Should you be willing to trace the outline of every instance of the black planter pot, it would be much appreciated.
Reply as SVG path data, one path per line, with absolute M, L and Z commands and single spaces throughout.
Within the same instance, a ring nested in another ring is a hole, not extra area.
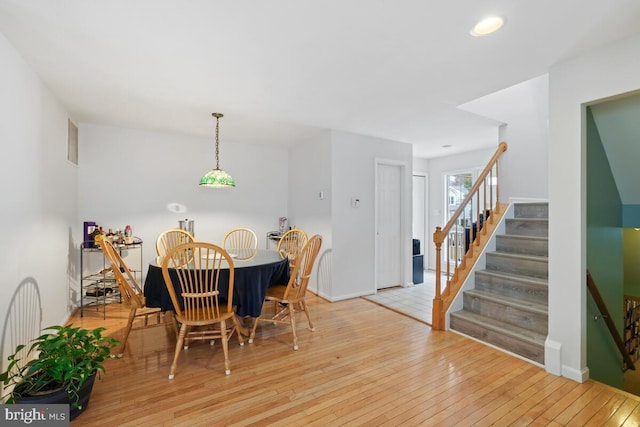
M 17 397 L 15 403 L 32 404 L 68 404 L 70 408 L 70 420 L 72 420 L 82 413 L 88 406 L 91 393 L 95 380 L 96 375 L 94 374 L 85 381 L 80 388 L 78 393 L 79 397 L 78 405 L 80 409 L 72 405 L 71 404 L 67 391 L 63 389 L 47 394 L 35 396 L 23 396 Z

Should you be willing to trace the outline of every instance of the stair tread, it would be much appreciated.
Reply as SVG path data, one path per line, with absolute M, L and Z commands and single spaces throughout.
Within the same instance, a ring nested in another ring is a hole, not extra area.
M 460 318 L 474 323 L 483 325 L 486 328 L 512 337 L 518 339 L 523 339 L 538 345 L 544 345 L 547 335 L 511 324 L 492 318 L 484 316 L 465 310 L 461 310 L 456 312 L 451 313 L 451 316 Z
M 468 289 L 465 293 L 469 295 L 493 301 L 498 303 L 512 306 L 522 310 L 536 312 L 541 314 L 548 315 L 548 305 L 512 297 L 505 296 L 501 294 L 493 292 L 477 289 Z
M 497 235 L 498 238 L 517 239 L 523 240 L 540 241 L 547 241 L 548 243 L 548 237 L 546 236 L 534 236 L 528 235 L 508 234 L 501 234 Z
M 543 287 L 548 287 L 548 280 L 546 279 L 531 276 L 527 276 L 511 273 L 504 272 L 496 270 L 480 270 L 475 273 L 481 275 L 490 276 L 503 279 L 512 280 L 528 284 L 529 285 L 537 285 Z
M 487 255 L 494 255 L 498 256 L 511 258 L 516 259 L 526 259 L 535 261 L 548 262 L 548 256 L 533 255 L 498 251 L 487 252 Z

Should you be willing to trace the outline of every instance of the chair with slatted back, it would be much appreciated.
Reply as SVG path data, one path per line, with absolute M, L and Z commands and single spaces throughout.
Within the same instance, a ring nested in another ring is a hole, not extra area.
M 182 229 L 175 228 L 163 231 L 158 237 L 156 241 L 156 250 L 158 257 L 158 263 L 161 263 L 163 257 L 172 249 L 182 244 L 195 241 L 194 236 L 187 231 Z M 190 257 L 184 260 L 185 263 L 189 262 Z
M 288 231 L 283 235 L 278 243 L 277 250 L 281 257 L 282 258 L 288 258 L 291 271 L 294 268 L 296 259 L 304 247 L 307 242 L 308 238 L 307 234 L 303 230 L 294 228 Z
M 258 240 L 255 232 L 247 228 L 234 228 L 224 236 L 222 247 L 237 260 L 244 261 L 254 258 L 256 256 L 258 248 Z
M 177 368 L 177 363 L 182 350 L 188 348 L 191 341 L 198 340 L 221 340 L 224 356 L 225 374 L 230 375 L 230 366 L 228 354 L 228 341 L 236 332 L 241 346 L 244 344 L 233 303 L 234 273 L 234 263 L 228 253 L 221 247 L 206 242 L 194 242 L 181 245 L 168 252 L 163 260 L 162 267 L 163 277 L 174 307 L 176 319 L 180 325 L 174 356 L 168 379 L 173 379 Z M 189 264 L 182 263 L 183 256 L 180 252 L 197 254 Z M 221 280 L 221 269 L 228 269 L 228 282 L 225 289 L 225 278 Z
M 296 311 L 304 311 L 308 321 L 310 330 L 315 331 L 305 299 L 308 284 L 316 258 L 319 252 L 322 242 L 322 236 L 315 235 L 310 238 L 297 258 L 289 280 L 286 285 L 276 285 L 268 287 L 264 302 L 273 302 L 273 316 L 265 315 L 265 309 L 263 304 L 263 311 L 259 317 L 254 322 L 250 335 L 249 343 L 253 342 L 258 324 L 261 322 L 280 323 L 285 323 L 290 324 L 293 335 L 293 346 L 294 350 L 298 350 L 295 317 Z
M 123 303 L 130 308 L 127 325 L 125 331 L 119 356 L 123 355 L 130 332 L 134 329 L 140 329 L 152 326 L 158 326 L 166 324 L 161 321 L 161 309 L 146 307 L 145 300 L 142 290 L 135 277 L 121 256 L 119 252 L 108 239 L 102 239 L 99 243 L 107 261 L 110 263 L 110 268 L 113 273 L 119 288 Z M 134 328 L 133 326 L 136 319 L 142 319 L 142 324 Z M 149 323 L 149 317 L 153 315 L 157 317 L 155 323 Z

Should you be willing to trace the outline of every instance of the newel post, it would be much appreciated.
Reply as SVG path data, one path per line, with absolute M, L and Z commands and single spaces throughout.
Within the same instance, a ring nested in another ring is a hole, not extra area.
M 441 249 L 444 238 L 441 227 L 436 227 L 436 231 L 434 233 L 433 238 L 436 250 L 436 262 L 435 295 L 432 308 L 432 330 L 444 330 L 444 322 L 443 303 L 441 295 Z

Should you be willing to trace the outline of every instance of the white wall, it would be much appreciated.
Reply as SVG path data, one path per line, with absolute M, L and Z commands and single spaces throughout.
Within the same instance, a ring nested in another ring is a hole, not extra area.
M 390 160 L 406 164 L 403 194 L 404 234 L 406 258 L 403 273 L 405 282 L 411 282 L 411 200 L 412 146 L 407 144 L 338 131 L 329 131 L 310 140 L 302 142 L 290 150 L 290 221 L 311 234 L 322 234 L 323 244 L 317 267 L 318 275 L 311 280 L 310 288 L 328 300 L 333 301 L 374 293 L 375 251 L 375 159 Z M 351 207 L 351 197 L 360 197 L 361 205 L 356 209 Z M 324 199 L 318 196 L 322 190 Z
M 499 161 L 500 181 L 500 196 L 502 201 L 516 200 L 548 200 L 548 75 L 543 75 L 464 104 L 459 108 L 505 123 L 499 129 L 499 141 L 507 142 L 508 148 Z
M 213 139 L 202 139 L 175 134 L 152 132 L 86 124 L 81 124 L 79 132 L 80 146 L 79 189 L 78 214 L 80 221 L 91 220 L 106 228 L 123 229 L 128 223 L 132 226 L 134 234 L 144 240 L 144 260 L 149 261 L 155 257 L 155 240 L 164 229 L 178 227 L 178 221 L 187 218 L 195 220 L 196 239 L 221 244 L 226 231 L 236 227 L 249 227 L 256 232 L 260 249 L 266 247 L 266 232 L 278 229 L 278 217 L 288 215 L 288 151 L 283 149 L 229 142 L 222 137 L 220 143 L 220 166 L 235 178 L 236 188 L 220 189 L 199 187 L 198 183 L 202 175 L 215 166 Z M 187 208 L 186 212 L 177 213 L 169 208 L 177 203 Z
M 411 224 L 412 206 L 411 202 L 412 146 L 408 144 L 344 132 L 331 131 L 332 183 L 333 275 L 332 300 L 344 299 L 373 293 L 375 284 L 375 168 L 376 160 L 389 160 L 405 164 L 402 214 L 404 223 L 401 237 L 405 243 L 403 255 L 405 259 L 403 273 L 404 284 L 411 283 Z M 360 208 L 351 208 L 351 197 L 360 198 Z
M 0 254 L 0 287 L 3 296 L 0 302 L 2 363 L 4 369 L 7 355 L 18 345 L 34 338 L 41 328 L 65 322 L 71 310 L 70 301 L 76 291 L 79 256 L 76 244 L 79 228 L 76 217 L 76 167 L 67 161 L 67 113 L 1 33 L 0 35 L 0 140 L 3 155 L 0 170 L 0 192 L 2 196 Z
M 549 177 L 550 220 L 549 225 L 549 333 L 545 354 L 545 365 L 550 372 L 580 381 L 589 377 L 586 362 L 586 193 L 585 104 L 627 92 L 638 90 L 640 86 L 640 37 L 635 37 L 611 45 L 553 67 L 549 74 L 550 106 Z
M 327 299 L 331 299 L 332 289 L 332 193 L 331 178 L 332 174 L 331 155 L 331 133 L 328 131 L 310 140 L 302 142 L 290 150 L 289 157 L 289 223 L 308 232 L 309 237 L 315 234 L 319 234 L 323 237 L 323 241 L 316 265 L 316 273 L 312 277 L 309 284 L 310 289 Z M 324 194 L 320 199 L 320 192 Z

